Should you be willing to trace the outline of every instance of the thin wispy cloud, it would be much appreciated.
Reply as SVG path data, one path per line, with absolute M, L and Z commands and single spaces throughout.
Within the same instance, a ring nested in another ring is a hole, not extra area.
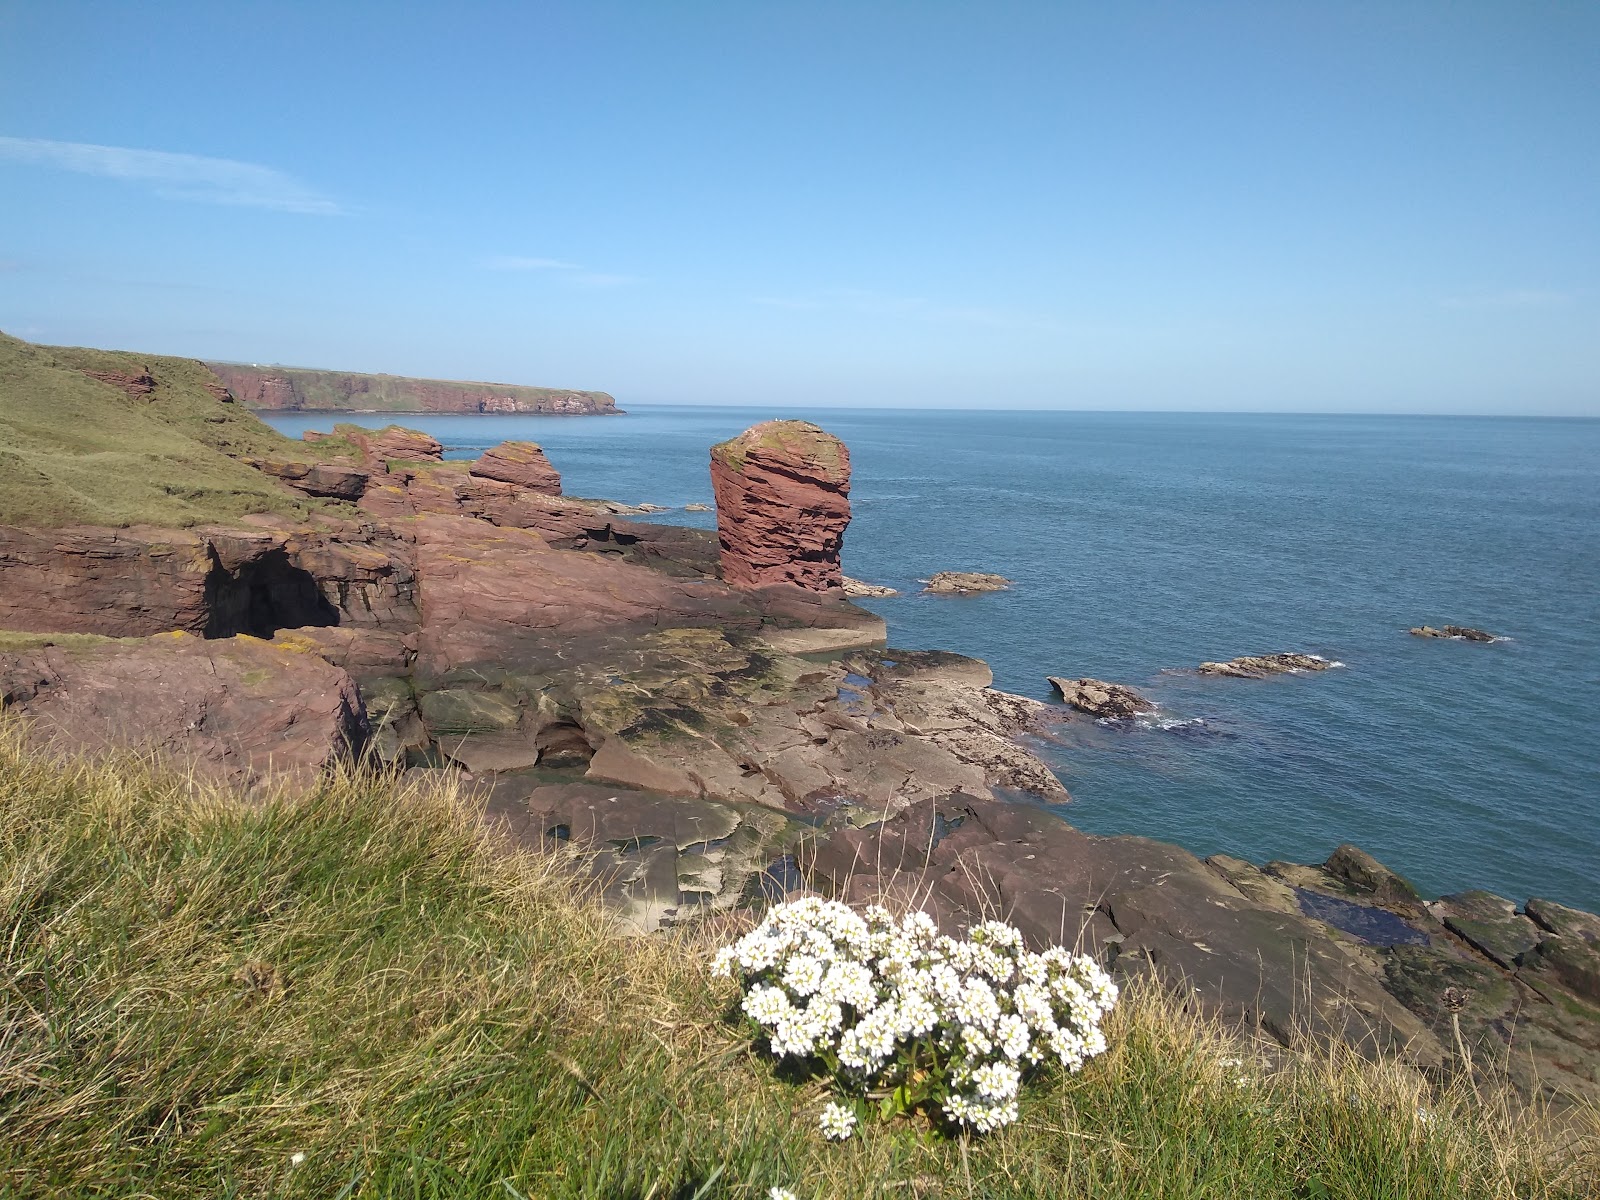
M 633 275 L 592 270 L 580 264 L 552 258 L 502 255 L 486 258 L 482 263 L 489 271 L 555 273 L 565 282 L 581 287 L 598 288 L 616 287 L 640 282 L 640 278 Z
M 1501 290 L 1448 297 L 1443 301 L 1445 307 L 1455 309 L 1522 309 L 1559 307 L 1573 302 L 1577 297 L 1572 293 L 1551 289 L 1529 288 L 1513 288 Z
M 345 211 L 338 203 L 282 171 L 260 164 L 191 154 L 29 138 L 0 136 L 0 160 L 149 185 L 159 196 L 203 203 L 263 208 L 299 214 L 327 216 L 340 215 Z

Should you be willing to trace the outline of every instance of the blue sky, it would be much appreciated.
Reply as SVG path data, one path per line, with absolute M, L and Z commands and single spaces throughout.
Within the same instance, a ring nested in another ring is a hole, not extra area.
M 255 361 L 604 389 L 629 402 L 1600 414 L 1600 4 L 1511 3 L 761 3 L 397 4 L 0 2 L 0 330 L 37 340 Z

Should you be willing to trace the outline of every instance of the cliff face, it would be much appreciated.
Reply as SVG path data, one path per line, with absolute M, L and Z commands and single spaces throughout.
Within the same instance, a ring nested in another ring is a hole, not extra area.
M 241 403 L 258 410 L 278 410 L 476 413 L 517 413 L 567 415 L 611 414 L 620 412 L 613 397 L 606 393 L 463 381 L 446 381 L 294 368 L 264 367 L 212 362 L 206 364 Z

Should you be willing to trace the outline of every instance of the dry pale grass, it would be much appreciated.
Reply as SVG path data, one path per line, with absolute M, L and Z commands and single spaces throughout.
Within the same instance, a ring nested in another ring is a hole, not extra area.
M 1028 1089 L 1021 1122 L 999 1136 L 963 1144 L 916 1120 L 875 1127 L 845 1146 L 825 1145 L 813 1131 L 822 1085 L 775 1070 L 736 1019 L 732 990 L 705 973 L 714 927 L 646 939 L 628 936 L 573 886 L 560 858 L 508 852 L 481 837 L 478 812 L 454 795 L 357 775 L 250 803 L 141 763 L 51 765 L 28 757 L 0 725 L 0 1194 L 11 1196 L 231 1196 L 764 1197 L 776 1185 L 806 1197 L 1286 1197 L 1590 1197 L 1600 1192 L 1594 1145 L 1577 1135 L 1555 1148 L 1526 1115 L 1336 1051 L 1259 1059 L 1161 993 L 1134 990 L 1113 1017 L 1111 1052 L 1076 1077 L 1046 1076 Z

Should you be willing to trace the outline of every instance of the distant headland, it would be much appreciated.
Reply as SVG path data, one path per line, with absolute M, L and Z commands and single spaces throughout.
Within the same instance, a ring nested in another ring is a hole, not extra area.
M 437 380 L 328 370 L 220 362 L 205 363 L 244 406 L 265 411 L 582 415 L 605 415 L 621 413 L 610 393 L 470 381 Z

